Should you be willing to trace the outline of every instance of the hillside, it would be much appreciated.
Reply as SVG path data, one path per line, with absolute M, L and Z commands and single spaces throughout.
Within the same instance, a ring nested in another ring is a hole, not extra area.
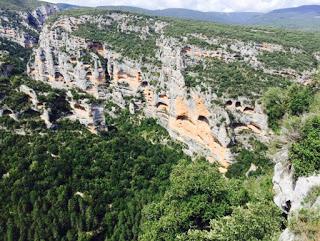
M 297 29 L 311 31 L 320 31 L 319 9 L 320 5 L 307 5 L 294 8 L 274 10 L 268 13 L 242 12 L 227 13 L 219 12 L 204 12 L 185 9 L 172 9 L 154 10 L 150 10 L 125 6 L 107 6 L 97 7 L 113 10 L 122 10 L 136 13 L 140 13 L 156 16 L 160 16 L 180 18 L 185 19 L 205 21 L 228 24 L 249 25 L 258 25 L 274 27 L 279 27 L 287 29 Z
M 320 109 L 320 32 L 304 32 L 253 26 L 238 26 L 154 16 L 125 11 L 87 8 L 66 10 L 62 5 L 46 5 L 35 9 L 1 9 L 0 36 L 0 170 L 0 240 L 7 240 L 166 241 L 227 241 L 270 240 L 288 241 L 315 240 L 319 237 Z
M 31 10 L 43 5 L 43 3 L 36 0 L 1 0 L 0 3 L 0 8 L 3 9 L 21 10 L 29 9 Z

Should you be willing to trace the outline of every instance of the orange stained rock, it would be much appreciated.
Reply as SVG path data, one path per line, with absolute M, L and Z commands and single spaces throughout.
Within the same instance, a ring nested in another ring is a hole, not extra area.
M 189 109 L 184 98 L 182 97 L 177 97 L 177 99 L 175 101 L 175 111 L 176 117 L 181 116 L 188 116 L 189 112 Z
M 207 117 L 211 114 L 210 113 L 207 108 L 203 101 L 200 97 L 194 97 L 194 101 L 196 102 L 196 111 L 199 116 L 201 115 Z
M 217 157 L 220 164 L 224 167 L 228 167 L 228 164 L 226 160 L 227 156 L 227 148 L 223 147 L 217 142 L 212 133 L 209 124 L 205 122 L 198 119 L 199 114 L 206 117 L 210 114 L 201 98 L 196 97 L 192 100 L 196 102 L 196 106 L 195 110 L 189 109 L 185 101 L 182 97 L 178 97 L 175 102 L 176 117 L 169 117 L 169 128 L 177 133 L 183 137 L 189 138 L 195 141 L 202 146 L 210 150 L 213 156 Z
M 257 127 L 251 124 L 246 126 L 254 132 L 254 133 L 261 134 L 262 133 L 261 129 L 260 129 Z
M 151 106 L 152 104 L 153 106 L 154 99 L 153 95 L 153 91 L 149 88 L 145 88 L 143 94 L 144 92 L 144 96 L 147 103 L 147 105 Z
M 159 99 L 161 99 L 163 101 L 168 101 L 169 99 L 167 95 L 159 95 Z
M 114 80 L 117 81 L 122 81 L 128 83 L 131 89 L 136 90 L 138 89 L 141 84 L 141 76 L 140 72 L 137 71 L 135 75 L 133 76 L 127 73 L 126 73 L 119 71 L 114 74 Z
M 166 104 L 158 103 L 157 107 L 158 111 L 163 111 L 168 112 L 169 108 Z

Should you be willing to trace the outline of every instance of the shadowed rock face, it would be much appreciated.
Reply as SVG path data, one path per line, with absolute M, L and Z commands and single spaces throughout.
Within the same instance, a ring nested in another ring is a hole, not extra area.
M 31 11 L 24 11 L 4 10 L 0 9 L 0 17 L 1 21 L 0 30 L 0 37 L 4 38 L 19 44 L 23 47 L 29 48 L 34 46 L 38 41 L 38 36 L 44 24 L 46 19 L 51 15 L 58 12 L 59 10 L 57 6 L 50 4 L 45 4 Z M 14 16 L 14 19 L 11 17 Z
M 111 100 L 124 108 L 130 102 L 130 112 L 134 113 L 136 109 L 142 110 L 148 116 L 156 118 L 169 132 L 172 137 L 187 144 L 189 153 L 198 153 L 205 156 L 211 161 L 218 161 L 223 167 L 227 167 L 232 158 L 229 146 L 237 132 L 233 131 L 230 116 L 260 138 L 267 140 L 267 119 L 259 105 L 250 106 L 245 104 L 246 99 L 221 100 L 226 106 L 212 104 L 212 100 L 219 100 L 215 93 L 204 93 L 197 89 L 189 90 L 186 86 L 182 72 L 185 67 L 185 58 L 190 58 L 186 53 L 193 56 L 197 54 L 190 54 L 191 48 L 187 48 L 175 39 L 165 37 L 162 32 L 165 25 L 160 20 L 155 23 L 157 33 L 161 36 L 157 41 L 156 46 L 157 50 L 156 57 L 161 64 L 155 65 L 131 59 L 109 48 L 107 43 L 87 40 L 72 34 L 82 24 L 100 22 L 99 16 L 83 16 L 81 17 L 62 17 L 50 25 L 45 25 L 40 36 L 39 45 L 34 51 L 35 59 L 28 65 L 28 72 L 31 77 L 49 83 L 52 87 L 67 89 L 78 88 L 102 100 Z M 132 28 L 125 25 L 122 21 L 126 22 L 131 15 L 111 13 L 107 20 L 119 23 L 123 31 L 139 31 L 138 27 Z M 74 118 L 86 119 L 88 108 L 73 104 Z M 142 35 L 148 35 L 148 29 L 144 27 Z M 92 128 L 92 123 L 83 121 L 88 127 Z M 86 51 L 84 59 L 84 48 Z M 151 82 L 156 80 L 156 84 Z

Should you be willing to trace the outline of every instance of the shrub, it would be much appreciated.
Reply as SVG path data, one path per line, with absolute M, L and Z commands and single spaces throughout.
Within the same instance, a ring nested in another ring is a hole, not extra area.
M 302 131 L 302 136 L 300 140 L 292 146 L 289 157 L 294 167 L 295 173 L 295 177 L 297 178 L 301 176 L 308 176 L 314 174 L 315 172 L 319 172 L 320 168 L 320 116 L 315 116 L 317 117 L 313 117 L 307 121 Z

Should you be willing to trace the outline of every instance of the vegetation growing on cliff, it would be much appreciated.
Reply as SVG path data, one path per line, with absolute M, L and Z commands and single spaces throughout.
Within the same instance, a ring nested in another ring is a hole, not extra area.
M 246 64 L 239 62 L 225 63 L 224 61 L 214 58 L 213 59 L 207 58 L 200 63 L 193 66 L 189 66 L 184 73 L 186 84 L 189 87 L 203 86 L 207 88 L 210 87 L 219 96 L 235 98 L 242 96 L 255 99 L 259 97 L 263 93 L 271 86 L 284 86 L 288 85 L 288 81 L 284 78 L 266 74 L 259 70 L 255 70 Z
M 281 45 L 287 48 L 292 48 L 303 49 L 310 55 L 320 49 L 320 44 L 318 40 L 320 35 L 320 33 L 314 32 L 305 32 L 289 31 L 281 29 L 256 27 L 256 28 L 209 23 L 207 22 L 184 20 L 178 20 L 174 20 L 168 21 L 169 23 L 165 30 L 166 35 L 179 38 L 190 34 L 203 34 L 209 37 L 221 37 L 227 43 L 233 40 L 240 40 L 248 43 L 273 43 Z
M 304 200 L 304 204 L 307 205 L 307 208 L 303 208 L 299 210 L 292 214 L 289 218 L 289 229 L 296 235 L 304 241 L 315 241 L 319 240 L 320 236 L 320 207 L 315 204 L 320 195 L 320 187 L 316 185 L 308 194 Z
M 72 122 L 62 119 L 71 112 L 66 91 L 53 89 L 45 84 L 18 76 L 0 79 L 0 107 L 9 107 L 17 115 L 17 119 L 10 117 L 11 110 L 0 118 L 0 204 L 0 236 L 5 240 L 108 240 L 119 241 L 130 240 L 151 241 L 156 240 L 211 241 L 269 241 L 276 238 L 285 222 L 281 216 L 281 212 L 273 202 L 271 163 L 267 155 L 267 147 L 258 142 L 254 142 L 252 150 L 242 147 L 225 177 L 219 172 L 217 166 L 201 159 L 192 162 L 182 151 L 182 147 L 171 140 L 167 132 L 152 119 L 146 119 L 131 115 L 117 107 L 118 119 L 107 114 L 106 121 L 109 131 L 95 135 L 86 130 L 79 122 Z M 270 75 L 254 69 L 240 61 L 227 63 L 216 59 L 205 59 L 201 64 L 188 67 L 185 73 L 187 87 L 211 87 L 218 96 L 258 98 L 271 86 L 279 86 L 267 92 L 264 101 L 271 127 L 275 129 L 282 125 L 286 117 L 302 118 L 304 114 L 316 107 L 319 100 L 314 88 L 290 85 L 286 79 Z M 281 57 L 270 63 L 275 55 L 262 56 L 263 62 L 276 67 L 281 64 L 300 70 L 315 66 L 313 62 L 300 64 L 300 60 L 314 61 L 311 55 L 315 49 L 312 44 L 319 46 L 318 35 L 286 32 L 278 30 L 252 29 L 176 20 L 166 20 L 169 25 L 166 29 L 166 35 L 180 38 L 192 32 L 225 38 L 224 43 L 229 44 L 228 39 L 239 39 L 245 41 L 270 42 L 282 44 L 289 48 L 304 48 L 302 59 L 297 59 L 300 55 L 292 55 L 293 61 L 287 62 Z M 156 50 L 156 36 L 152 28 L 145 39 L 136 31 L 122 31 L 118 24 L 105 25 L 87 24 L 81 26 L 74 34 L 91 40 L 105 43 L 125 57 L 144 62 L 155 62 Z M 297 176 L 310 175 L 320 170 L 319 159 L 320 119 L 316 115 L 306 123 L 298 140 L 292 147 L 290 155 Z M 44 107 L 51 109 L 51 120 L 57 123 L 54 129 L 47 130 L 37 111 L 32 111 L 30 98 L 18 90 L 23 83 L 35 90 Z M 306 215 L 302 212 L 296 220 L 292 219 L 292 224 L 312 231 L 319 226 L 318 216 L 310 221 L 312 211 Z M 218 47 L 195 38 L 191 38 L 188 42 L 211 50 Z M 75 100 L 90 97 L 74 88 L 71 92 Z M 144 27 L 145 17 L 129 21 L 129 25 Z M 84 51 L 81 61 L 90 62 L 89 52 Z M 115 103 L 106 102 L 107 110 L 115 109 Z M 88 10 L 72 12 L 79 17 Z M 248 172 L 253 163 L 258 170 Z
M 19 10 L 33 9 L 42 5 L 39 1 L 35 0 L 1 0 L 0 3 L 0 8 L 2 9 Z
M 299 116 L 309 111 L 312 104 L 315 100 L 315 95 L 317 91 L 317 87 L 307 86 L 303 86 L 296 84 L 294 84 L 287 88 L 271 88 L 264 94 L 263 101 L 268 116 L 269 126 L 274 129 L 279 128 L 281 121 L 285 115 L 292 116 Z
M 3 54 L 2 58 L 0 54 L 0 62 L 1 62 L 6 65 L 10 65 L 14 68 L 9 72 L 14 75 L 23 73 L 26 69 L 26 64 L 30 57 L 32 50 L 28 49 L 22 47 L 18 44 L 8 40 L 4 38 L 0 38 L 0 50 L 8 54 Z M 0 73 L 2 72 L 0 68 Z
M 304 52 L 300 53 L 301 52 L 292 54 L 289 49 L 285 52 L 280 51 L 278 52 L 266 52 L 260 53 L 259 57 L 258 55 L 258 60 L 265 64 L 266 67 L 279 70 L 286 69 L 291 69 L 296 70 L 300 72 L 317 68 L 318 64 L 317 60 L 316 60 L 312 54 Z
M 290 153 L 290 159 L 293 165 L 295 172 L 295 177 L 305 176 L 309 176 L 313 174 L 316 174 L 320 172 L 320 116 L 316 116 L 310 118 L 306 123 L 303 128 L 301 137 L 298 142 L 293 144 Z
M 87 24 L 81 25 L 77 31 L 72 33 L 78 36 L 95 41 L 105 43 L 117 52 L 121 53 L 122 55 L 134 60 L 140 60 L 144 62 L 146 61 L 153 62 L 155 58 L 156 46 L 156 34 L 149 35 L 144 39 L 141 38 L 140 34 L 132 31 L 121 31 L 118 27 L 116 22 L 110 25 L 103 25 L 99 27 L 95 24 L 91 24 Z

